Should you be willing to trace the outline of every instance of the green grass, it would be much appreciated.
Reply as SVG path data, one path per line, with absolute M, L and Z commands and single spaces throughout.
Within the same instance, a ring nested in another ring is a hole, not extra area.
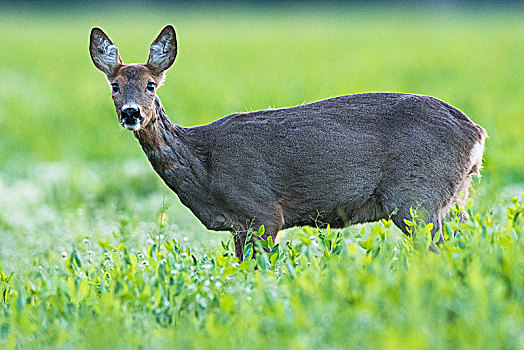
M 60 257 L 50 253 L 43 262 L 36 257 L 25 275 L 25 282 L 11 282 L 10 275 L 2 271 L 0 286 L 4 291 L 2 339 L 9 347 L 16 343 L 23 347 L 132 347 L 163 348 L 176 346 L 182 348 L 371 348 L 522 348 L 524 344 L 524 243 L 519 237 L 524 231 L 524 206 L 515 198 L 504 219 L 469 211 L 472 218 L 465 223 L 448 220 L 446 230 L 447 240 L 436 255 L 428 250 L 431 242 L 424 233 L 431 229 L 415 225 L 418 233 L 413 241 L 391 228 L 391 221 L 384 221 L 349 237 L 344 232 L 306 228 L 298 231 L 297 240 L 275 246 L 269 241 L 270 253 L 261 252 L 257 257 L 239 264 L 233 254 L 230 243 L 222 243 L 222 247 L 197 258 L 188 246 L 168 237 L 164 219 L 151 235 L 151 242 L 143 247 L 128 245 L 126 223 L 112 238 L 97 242 L 87 239 L 75 243 L 72 249 Z M 456 231 L 454 239 L 448 235 Z
M 212 8 L 208 9 L 139 7 L 117 10 L 105 8 L 62 11 L 8 8 L 0 14 L 0 272 L 0 348 L 113 348 L 177 346 L 181 348 L 444 348 L 524 348 L 524 250 L 522 225 L 524 182 L 524 67 L 524 14 L 521 10 L 492 12 L 355 8 Z M 475 183 L 469 221 L 461 224 L 450 218 L 444 232 L 459 232 L 442 246 L 439 254 L 428 253 L 423 224 L 415 240 L 404 237 L 388 222 L 329 231 L 301 227 L 283 232 L 278 241 L 278 252 L 239 265 L 232 257 L 228 233 L 208 232 L 158 179 L 136 141 L 118 125 L 105 78 L 91 63 L 87 49 L 90 27 L 101 26 L 116 43 L 125 62 L 145 62 L 149 44 L 168 22 L 176 27 L 179 43 L 178 58 L 159 94 L 173 122 L 186 126 L 204 123 L 234 112 L 295 105 L 344 94 L 371 91 L 402 91 L 436 96 L 461 109 L 488 132 L 482 182 Z

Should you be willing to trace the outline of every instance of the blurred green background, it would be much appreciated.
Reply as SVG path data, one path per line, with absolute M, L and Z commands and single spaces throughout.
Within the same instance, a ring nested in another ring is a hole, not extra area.
M 295 105 L 345 94 L 378 91 L 413 92 L 437 97 L 459 108 L 488 132 L 482 183 L 474 184 L 478 208 L 488 208 L 494 203 L 524 192 L 524 66 L 524 12 L 519 9 L 474 9 L 447 7 L 394 8 L 340 5 L 325 7 L 319 5 L 227 6 L 171 7 L 135 4 L 120 6 L 101 4 L 75 8 L 64 3 L 53 7 L 4 6 L 0 12 L 0 252 L 0 258 L 13 257 L 20 263 L 21 251 L 69 245 L 70 237 L 107 235 L 124 224 L 134 228 L 137 238 L 145 235 L 143 225 L 154 224 L 164 196 L 169 206 L 170 221 L 178 234 L 205 246 L 213 245 L 226 235 L 209 234 L 156 176 L 133 136 L 118 125 L 106 78 L 92 64 L 88 53 L 89 31 L 94 26 L 100 26 L 119 47 L 124 62 L 145 62 L 151 42 L 166 24 L 173 24 L 177 31 L 179 46 L 178 57 L 159 93 L 172 122 L 186 126 L 202 124 L 234 112 Z
M 167 76 L 165 87 L 160 90 L 160 95 L 173 122 L 186 126 L 206 123 L 233 112 L 294 105 L 344 94 L 372 91 L 413 92 L 435 96 L 455 105 L 488 130 L 489 135 L 484 174 L 495 191 L 524 179 L 522 99 L 524 85 L 524 26 L 521 12 L 449 10 L 444 9 L 414 10 L 336 7 L 250 9 L 220 8 L 148 8 L 132 6 L 117 8 L 113 6 L 79 10 L 21 9 L 9 8 L 0 15 L 0 90 L 1 166 L 15 164 L 22 166 L 41 161 L 119 161 L 144 158 L 129 132 L 124 133 L 117 124 L 105 77 L 94 68 L 88 54 L 88 38 L 91 27 L 100 25 L 117 44 L 125 62 L 146 62 L 149 45 L 164 25 L 170 23 L 176 27 L 179 43 L 179 53 L 176 63 Z

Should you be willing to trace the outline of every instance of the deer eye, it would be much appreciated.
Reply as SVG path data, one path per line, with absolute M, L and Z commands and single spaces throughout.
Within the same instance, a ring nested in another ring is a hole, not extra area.
M 155 90 L 155 84 L 153 82 L 149 82 L 146 87 L 148 89 L 146 90 L 153 91 Z
M 112 85 L 111 83 L 113 93 L 117 93 L 120 89 L 119 84 L 115 83 L 113 83 Z

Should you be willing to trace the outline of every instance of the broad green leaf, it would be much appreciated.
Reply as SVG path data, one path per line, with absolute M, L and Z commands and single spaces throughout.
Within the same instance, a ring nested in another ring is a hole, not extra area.
M 269 264 L 268 257 L 267 259 L 267 254 L 263 253 L 259 253 L 256 257 L 257 262 L 261 269 L 265 271 L 270 267 Z
M 273 248 L 274 245 L 272 236 L 270 234 L 267 239 L 268 244 L 268 248 Z
M 243 260 L 246 261 L 250 260 L 252 258 L 253 254 L 253 245 L 252 243 L 248 243 L 244 248 L 244 255 Z

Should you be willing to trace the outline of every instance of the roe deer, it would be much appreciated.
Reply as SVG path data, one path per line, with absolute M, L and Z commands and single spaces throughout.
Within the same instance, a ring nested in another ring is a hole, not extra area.
M 410 208 L 423 209 L 426 223 L 433 223 L 432 235 L 439 234 L 442 242 L 441 222 L 452 204 L 465 201 L 472 174 L 479 174 L 487 132 L 457 109 L 433 97 L 400 93 L 366 93 L 342 96 L 294 107 L 232 114 L 206 125 L 185 128 L 171 123 L 157 95 L 157 88 L 163 83 L 165 71 L 174 63 L 177 52 L 175 29 L 168 24 L 151 44 L 147 64 L 123 64 L 117 47 L 100 28 L 93 28 L 90 37 L 90 54 L 95 66 L 106 75 L 112 87 L 112 95 L 120 124 L 133 132 L 153 167 L 167 185 L 209 230 L 232 231 L 236 257 L 242 260 L 246 230 L 265 225 L 264 240 L 270 235 L 274 239 L 279 230 L 295 226 L 315 225 L 317 220 L 338 229 L 347 224 L 363 223 L 390 217 L 404 233 L 409 234 L 403 219 L 411 219 Z

